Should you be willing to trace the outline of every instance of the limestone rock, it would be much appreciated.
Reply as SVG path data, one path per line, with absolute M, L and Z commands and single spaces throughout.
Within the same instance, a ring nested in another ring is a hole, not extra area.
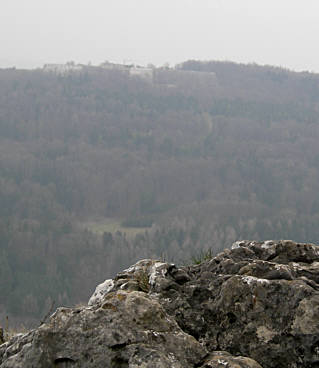
M 240 241 L 215 257 L 200 264 L 181 267 L 172 264 L 154 260 L 143 260 L 97 287 L 87 307 L 73 308 L 59 308 L 47 323 L 23 336 L 17 336 L 0 346 L 0 368 L 19 367 L 190 367 L 213 368 L 217 367 L 242 368 L 319 368 L 319 247 L 311 244 L 301 244 L 290 241 Z
M 97 286 L 93 294 L 89 300 L 88 303 L 89 306 L 92 305 L 99 303 L 102 299 L 104 295 L 111 291 L 114 285 L 114 283 L 112 279 L 107 279 L 109 280 L 106 280 L 102 283 Z
M 159 303 L 143 292 L 116 291 L 107 294 L 102 303 L 93 306 L 74 309 L 68 308 L 59 308 L 46 324 L 14 341 L 2 345 L 0 349 L 0 367 L 12 368 L 51 367 L 157 367 L 173 368 L 192 367 L 203 359 L 206 355 L 206 349 L 191 336 L 183 332 L 172 318 L 167 315 Z
M 219 368 L 223 367 L 230 368 L 261 368 L 261 366 L 253 360 L 249 358 L 238 356 L 235 357 L 228 353 L 223 351 L 217 351 L 213 353 L 212 353 L 202 366 L 202 368 Z

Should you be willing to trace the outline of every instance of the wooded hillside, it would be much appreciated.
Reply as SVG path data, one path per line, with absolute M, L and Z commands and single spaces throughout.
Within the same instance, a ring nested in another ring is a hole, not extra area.
M 319 238 L 319 78 L 317 74 L 291 72 L 283 69 L 230 63 L 187 61 L 166 73 L 165 82 L 153 82 L 115 70 L 89 67 L 78 73 L 59 75 L 42 71 L 0 70 L 0 296 L 0 325 L 7 314 L 13 322 L 38 323 L 48 311 L 52 303 L 70 305 L 87 299 L 95 285 L 141 258 L 153 257 L 178 262 L 189 261 L 192 257 L 211 248 L 217 252 L 239 239 L 293 239 L 297 241 L 317 242 Z M 113 222 L 121 225 L 96 232 L 88 223 L 108 223 Z M 215 78 L 202 78 L 208 72 L 215 72 Z

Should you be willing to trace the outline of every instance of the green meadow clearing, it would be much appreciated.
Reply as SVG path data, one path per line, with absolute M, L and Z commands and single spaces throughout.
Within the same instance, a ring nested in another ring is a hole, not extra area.
M 138 233 L 143 233 L 151 228 L 143 227 L 128 227 L 122 226 L 122 219 L 106 218 L 101 218 L 99 219 L 89 220 L 80 223 L 80 226 L 96 234 L 101 235 L 105 232 L 109 232 L 114 234 L 118 231 L 125 233 L 128 238 L 134 238 Z

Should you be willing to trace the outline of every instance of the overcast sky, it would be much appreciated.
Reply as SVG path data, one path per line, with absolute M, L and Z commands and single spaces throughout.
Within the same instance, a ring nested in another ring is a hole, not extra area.
M 78 0 L 0 0 L 0 67 L 32 68 L 41 66 L 45 63 L 62 63 L 73 60 L 78 63 L 87 63 L 98 64 L 106 60 L 120 63 L 129 61 L 144 65 L 150 63 L 161 65 L 168 62 L 172 65 L 189 59 L 208 60 L 227 60 L 239 62 L 252 62 L 275 65 L 297 70 L 306 70 L 319 72 L 319 50 L 318 46 L 319 30 L 319 0 Z

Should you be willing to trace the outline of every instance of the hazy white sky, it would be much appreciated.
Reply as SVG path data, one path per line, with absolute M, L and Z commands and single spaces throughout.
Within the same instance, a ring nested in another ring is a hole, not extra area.
M 296 70 L 306 70 L 319 72 L 319 54 L 317 42 L 319 35 L 319 0 L 79 0 L 0 0 L 0 67 L 37 67 L 47 63 L 74 61 L 80 63 L 98 64 L 106 60 L 117 62 L 130 61 L 142 64 L 153 63 L 160 66 L 168 61 L 172 65 L 189 59 L 212 60 L 229 60 L 239 62 L 254 62 L 281 66 Z

